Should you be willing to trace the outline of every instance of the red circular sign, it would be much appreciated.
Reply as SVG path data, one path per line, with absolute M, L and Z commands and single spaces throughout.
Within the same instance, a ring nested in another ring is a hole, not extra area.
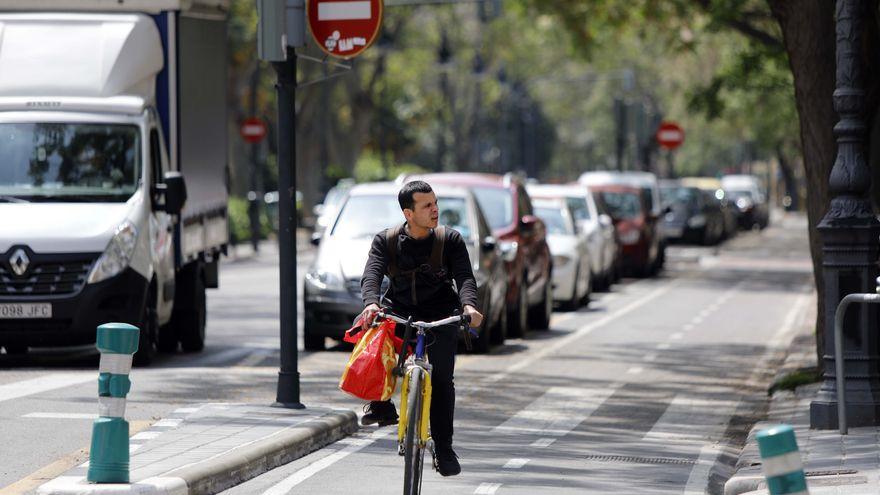
M 307 0 L 307 17 L 312 35 L 317 44 L 325 53 L 338 58 L 349 59 L 358 55 L 368 48 L 376 39 L 381 25 L 383 14 L 383 0 Z
M 253 144 L 258 143 L 264 139 L 267 133 L 267 128 L 265 123 L 259 118 L 248 118 L 243 121 L 240 127 L 240 134 L 245 141 Z
M 682 128 L 677 124 L 673 122 L 662 122 L 656 133 L 656 140 L 660 146 L 666 149 L 674 149 L 680 146 L 684 141 L 685 134 Z

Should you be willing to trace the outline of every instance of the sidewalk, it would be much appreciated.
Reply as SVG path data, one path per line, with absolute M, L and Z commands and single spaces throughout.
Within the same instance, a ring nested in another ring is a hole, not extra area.
M 149 429 L 131 437 L 130 484 L 91 484 L 86 481 L 88 462 L 39 487 L 37 493 L 47 495 L 131 493 L 173 495 L 217 493 L 330 444 L 358 430 L 357 416 L 350 410 L 315 408 L 296 410 L 249 404 L 214 404 L 178 409 L 169 417 L 157 422 Z
M 837 430 L 810 430 L 809 425 L 809 405 L 815 396 L 820 384 L 812 384 L 798 387 L 796 391 L 777 391 L 772 398 L 767 420 L 756 424 L 751 431 L 736 467 L 736 473 L 725 485 L 725 495 L 734 495 L 747 493 L 751 495 L 767 494 L 765 479 L 761 471 L 761 461 L 755 436 L 758 431 L 774 424 L 785 423 L 794 426 L 810 493 L 814 495 L 832 494 L 873 495 L 880 493 L 880 427 L 849 428 L 849 434 L 842 437 Z M 812 335 L 802 335 L 794 340 L 780 375 L 797 369 L 816 365 L 815 344 Z

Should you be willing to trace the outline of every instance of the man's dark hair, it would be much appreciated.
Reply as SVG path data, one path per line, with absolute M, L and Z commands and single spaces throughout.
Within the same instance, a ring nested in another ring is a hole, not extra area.
M 398 199 L 401 210 L 407 209 L 414 210 L 415 203 L 414 198 L 414 193 L 432 193 L 433 191 L 430 185 L 424 181 L 417 180 L 406 183 L 398 193 Z

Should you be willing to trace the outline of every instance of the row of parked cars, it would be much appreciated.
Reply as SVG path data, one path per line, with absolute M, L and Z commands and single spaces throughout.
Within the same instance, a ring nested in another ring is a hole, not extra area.
M 441 223 L 459 231 L 467 244 L 476 279 L 480 303 L 485 321 L 474 344 L 476 352 L 487 352 L 492 344 L 502 344 L 509 337 L 522 337 L 531 330 L 548 329 L 554 307 L 574 310 L 588 303 L 593 291 L 606 289 L 624 274 L 649 276 L 663 268 L 665 243 L 660 225 L 663 212 L 658 179 L 650 173 L 587 172 L 575 183 L 563 185 L 539 184 L 512 174 L 447 173 L 401 176 L 396 181 L 360 184 L 342 183 L 332 190 L 315 212 L 319 216 L 312 241 L 318 248 L 316 258 L 304 279 L 304 343 L 307 350 L 324 350 L 327 336 L 338 340 L 362 309 L 360 281 L 373 235 L 404 220 L 396 198 L 401 185 L 411 180 L 425 180 L 433 187 L 438 198 Z

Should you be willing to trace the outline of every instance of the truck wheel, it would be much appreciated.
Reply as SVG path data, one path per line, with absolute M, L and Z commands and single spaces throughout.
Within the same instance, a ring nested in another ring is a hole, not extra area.
M 156 356 L 157 352 L 156 345 L 156 338 L 159 328 L 159 323 L 158 312 L 156 308 L 156 292 L 151 285 L 148 291 L 148 293 L 139 327 L 140 331 L 139 336 L 138 351 L 135 353 L 133 363 L 139 366 L 145 366 L 151 364 Z
M 321 351 L 325 350 L 325 337 L 322 335 L 313 335 L 309 330 L 310 324 L 309 320 L 305 320 L 304 323 L 303 333 L 304 345 L 304 349 L 308 351 Z
M 206 319 L 206 304 L 205 285 L 200 263 L 193 263 L 182 269 L 178 277 L 178 293 L 172 315 L 173 324 L 184 352 L 198 352 L 204 348 Z

